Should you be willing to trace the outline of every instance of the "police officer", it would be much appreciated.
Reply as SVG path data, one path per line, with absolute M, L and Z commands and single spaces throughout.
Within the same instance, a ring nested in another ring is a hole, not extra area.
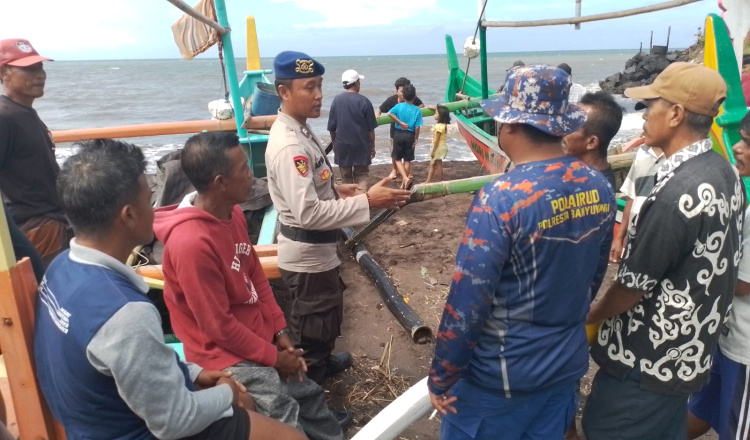
M 405 204 L 409 197 L 409 191 L 387 188 L 390 178 L 383 179 L 364 193 L 356 184 L 334 185 L 332 169 L 320 141 L 311 131 L 306 119 L 320 117 L 322 102 L 322 76 L 325 70 L 321 64 L 304 53 L 287 51 L 278 54 L 274 61 L 275 85 L 281 100 L 281 109 L 271 129 L 266 154 L 269 190 L 280 221 L 278 263 L 282 277 L 290 290 L 292 300 L 286 313 L 289 318 L 287 322 L 293 339 L 306 353 L 309 377 L 319 383 L 349 367 L 352 361 L 349 353 L 331 354 L 343 320 L 343 285 L 338 274 L 337 237 L 339 228 L 364 224 L 370 220 L 370 209 L 378 208 L 397 209 Z

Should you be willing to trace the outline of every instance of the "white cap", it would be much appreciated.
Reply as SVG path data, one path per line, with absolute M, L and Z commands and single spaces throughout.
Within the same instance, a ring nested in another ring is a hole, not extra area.
M 365 78 L 364 76 L 359 74 L 356 70 L 350 69 L 345 71 L 342 75 L 342 81 L 344 85 L 349 85 L 353 84 L 357 81 Z

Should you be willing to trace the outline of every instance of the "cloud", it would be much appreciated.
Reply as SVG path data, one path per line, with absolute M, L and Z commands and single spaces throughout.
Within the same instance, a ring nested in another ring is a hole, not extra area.
M 309 23 L 295 23 L 294 28 L 340 28 L 378 26 L 389 25 L 399 21 L 403 21 L 417 17 L 421 12 L 428 11 L 436 5 L 437 0 L 412 0 L 405 2 L 401 0 L 361 0 L 354 2 L 347 0 L 271 0 L 275 3 L 294 3 L 299 9 L 313 11 L 322 16 L 323 20 Z
M 112 0 L 104 2 L 97 0 L 76 0 L 74 5 L 68 2 L 37 0 L 28 0 L 24 2 L 16 1 L 6 2 L 3 6 L 3 12 L 0 18 L 0 38 L 27 38 L 40 49 L 46 52 L 59 53 L 85 49 L 117 48 L 131 45 L 143 40 L 143 31 L 138 24 L 145 12 L 126 1 Z

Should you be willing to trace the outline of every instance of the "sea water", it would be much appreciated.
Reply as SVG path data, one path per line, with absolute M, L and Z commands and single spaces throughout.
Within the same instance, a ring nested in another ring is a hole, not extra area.
M 35 101 L 34 107 L 51 130 L 56 130 L 209 119 L 208 101 L 225 98 L 221 66 L 218 59 L 193 59 L 154 60 L 62 61 L 44 63 L 48 75 L 44 97 Z M 418 96 L 427 106 L 444 102 L 448 71 L 446 55 L 416 55 L 412 56 L 324 57 L 318 59 L 325 67 L 323 90 L 323 109 L 320 117 L 308 121 L 319 138 L 327 144 L 330 138 L 327 129 L 328 111 L 334 97 L 343 90 L 339 75 L 347 69 L 354 69 L 364 76 L 360 93 L 368 98 L 376 108 L 395 91 L 393 81 L 402 76 L 409 78 L 416 87 Z M 556 65 L 565 62 L 572 67 L 574 81 L 583 85 L 590 91 L 599 90 L 598 81 L 624 68 L 624 64 L 636 52 L 620 50 L 599 51 L 562 51 L 489 54 L 488 58 L 489 84 L 492 91 L 502 86 L 508 68 L 518 59 L 528 64 L 541 63 Z M 127 139 L 143 148 L 149 161 L 149 172 L 155 172 L 155 159 L 183 145 L 189 134 Z M 621 144 L 640 133 L 642 124 L 641 114 L 634 111 L 634 101 L 618 96 L 617 100 L 626 112 L 621 129 L 612 145 Z M 454 123 L 449 128 L 447 160 L 475 160 Z M 428 160 L 434 117 L 426 117 L 416 149 L 416 160 Z M 389 163 L 388 126 L 375 129 L 377 154 L 373 163 Z M 70 144 L 60 143 L 57 149 L 58 161 L 62 161 L 75 151 Z M 470 62 L 469 73 L 479 79 L 479 58 Z M 263 58 L 260 65 L 267 69 L 272 69 L 272 58 Z M 237 59 L 238 75 L 243 73 L 245 59 Z M 459 55 L 459 63 L 464 70 L 470 61 Z

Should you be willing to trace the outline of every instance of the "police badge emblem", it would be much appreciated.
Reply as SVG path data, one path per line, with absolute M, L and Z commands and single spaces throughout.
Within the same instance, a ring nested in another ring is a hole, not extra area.
M 309 159 L 304 156 L 295 156 L 293 159 L 295 166 L 300 174 L 305 178 L 309 173 Z
M 306 59 L 296 59 L 296 65 L 295 72 L 303 74 L 310 74 L 314 73 L 314 60 L 310 59 L 304 60 Z

